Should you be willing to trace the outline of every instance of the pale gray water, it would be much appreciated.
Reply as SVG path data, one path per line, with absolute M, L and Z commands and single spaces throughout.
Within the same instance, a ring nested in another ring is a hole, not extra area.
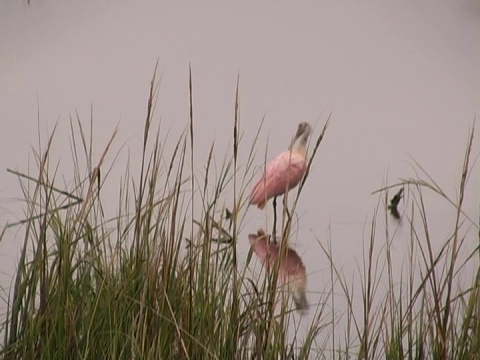
M 67 175 L 70 168 L 68 120 L 76 111 L 87 121 L 93 104 L 95 123 L 95 150 L 98 157 L 118 123 L 120 131 L 114 151 L 127 141 L 134 157 L 140 150 L 149 84 L 157 58 L 162 76 L 155 119 L 162 119 L 162 128 L 177 136 L 188 122 L 188 64 L 193 68 L 197 169 L 200 173 L 212 140 L 216 141 L 219 164 L 232 137 L 233 111 L 236 80 L 240 73 L 240 111 L 244 142 L 242 146 L 247 151 L 263 116 L 265 121 L 259 144 L 262 152 L 270 135 L 269 158 L 285 149 L 299 121 L 317 122 L 316 135 L 331 111 L 332 121 L 297 209 L 300 217 L 297 249 L 310 273 L 309 286 L 312 291 L 320 291 L 328 285 L 328 264 L 315 241 L 327 242 L 330 237 L 338 264 L 346 274 L 353 274 L 361 257 L 363 236 L 377 202 L 371 192 L 402 177 L 414 176 L 411 156 L 418 161 L 452 198 L 456 197 L 468 132 L 474 118 L 480 111 L 480 2 L 475 0 L 449 1 L 311 1 L 297 2 L 275 1 L 248 1 L 229 3 L 222 1 L 188 1 L 166 2 L 140 1 L 32 1 L 32 6 L 1 0 L 0 8 L 0 190 L 2 223 L 23 217 L 16 178 L 4 172 L 6 168 L 28 169 L 30 145 L 37 145 L 37 97 L 40 111 L 40 128 L 43 136 L 59 122 L 55 152 L 61 160 L 61 171 Z M 11 230 L 0 249 L 2 286 L 7 287 L 17 256 L 16 248 L 24 234 Z M 440 245 L 453 225 L 452 210 L 444 201 L 430 202 L 431 225 Z M 474 219 L 478 219 L 478 166 L 469 182 L 466 211 Z M 240 252 L 246 253 L 248 246 L 246 234 L 266 225 L 258 210 L 250 209 L 245 222 L 245 243 L 239 245 Z M 400 264 L 406 255 L 406 228 L 400 228 L 395 250 Z M 123 167 L 120 159 L 112 178 L 122 173 Z M 116 196 L 116 189 L 103 193 L 107 200 Z M 309 301 L 314 304 L 319 298 L 313 292 Z M 478 141 L 474 146 L 474 156 L 479 152 Z

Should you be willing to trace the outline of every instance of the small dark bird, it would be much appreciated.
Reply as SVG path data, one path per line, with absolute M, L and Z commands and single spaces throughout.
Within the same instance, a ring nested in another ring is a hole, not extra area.
M 403 196 L 403 194 L 404 188 L 401 188 L 392 198 L 390 201 L 390 205 L 388 205 L 388 209 L 390 210 L 390 214 L 396 219 L 400 219 L 400 215 L 397 207 L 399 203 Z

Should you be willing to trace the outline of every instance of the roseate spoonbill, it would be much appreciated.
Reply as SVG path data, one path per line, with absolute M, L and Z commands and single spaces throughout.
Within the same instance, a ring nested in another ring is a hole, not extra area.
M 298 125 L 297 131 L 292 141 L 288 151 L 283 152 L 274 159 L 267 165 L 266 170 L 261 179 L 254 186 L 250 196 L 250 205 L 258 205 L 258 208 L 263 209 L 270 198 L 285 194 L 299 183 L 303 176 L 306 170 L 306 147 L 308 138 L 311 133 L 311 126 L 308 122 L 303 122 Z
M 306 270 L 299 255 L 292 249 L 287 247 L 286 251 L 278 266 L 278 278 L 279 284 L 286 286 L 289 291 L 293 293 L 293 297 L 296 308 L 302 315 L 307 311 L 309 306 L 307 301 L 305 289 L 306 289 Z M 280 249 L 280 245 L 271 241 L 269 236 L 265 234 L 263 230 L 259 230 L 256 234 L 249 234 L 249 242 L 252 250 L 258 257 L 268 272 L 272 272 L 275 262 L 279 255 Z

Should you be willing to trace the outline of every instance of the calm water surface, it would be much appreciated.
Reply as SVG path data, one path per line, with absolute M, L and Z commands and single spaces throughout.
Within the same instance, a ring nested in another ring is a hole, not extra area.
M 369 236 L 371 218 L 380 198 L 370 193 L 401 178 L 416 177 L 412 160 L 418 161 L 454 201 L 457 195 L 468 132 L 480 107 L 480 1 L 383 1 L 307 1 L 300 3 L 274 1 L 231 3 L 208 1 L 153 2 L 33 1 L 30 6 L 6 0 L 0 3 L 0 186 L 2 224 L 23 217 L 21 193 L 16 179 L 4 170 L 10 168 L 26 171 L 33 162 L 30 146 L 38 147 L 38 127 L 45 143 L 46 136 L 58 122 L 54 153 L 60 161 L 60 170 L 68 179 L 70 168 L 69 120 L 77 114 L 87 122 L 93 106 L 95 155 L 99 156 L 117 124 L 120 130 L 112 155 L 125 143 L 133 159 L 139 158 L 149 82 L 157 59 L 161 75 L 156 116 L 164 133 L 175 140 L 188 122 L 188 65 L 192 65 L 194 86 L 196 167 L 200 175 L 212 141 L 216 143 L 218 166 L 231 143 L 236 80 L 240 76 L 240 108 L 242 140 L 239 164 L 245 164 L 250 146 L 260 124 L 265 119 L 259 139 L 257 163 L 260 167 L 268 141 L 268 159 L 286 148 L 298 122 L 308 121 L 316 125 L 315 137 L 331 111 L 332 120 L 297 208 L 295 248 L 302 257 L 309 273 L 309 299 L 313 308 L 329 285 L 329 265 L 317 242 L 330 243 L 336 262 L 347 278 L 358 279 L 364 244 Z M 433 240 L 441 245 L 454 225 L 452 206 L 427 194 Z M 1 286 L 9 289 L 23 233 L 12 228 L 0 248 Z M 248 251 L 247 234 L 271 223 L 271 212 L 266 217 L 256 209 L 249 209 L 243 225 L 244 241 L 238 247 L 243 257 Z M 408 223 L 388 219 L 392 230 L 397 228 L 394 245 L 396 267 L 401 267 L 407 256 Z M 478 219 L 478 165 L 470 179 L 464 208 L 472 219 Z M 124 148 L 110 177 L 117 179 L 122 174 L 127 153 Z M 105 203 L 115 203 L 117 180 L 103 193 Z M 471 231 L 468 248 L 475 247 L 475 231 Z M 479 153 L 478 142 L 474 143 L 473 158 Z M 382 209 L 379 221 L 381 229 L 385 221 Z M 167 154 L 174 146 L 173 139 L 167 144 Z

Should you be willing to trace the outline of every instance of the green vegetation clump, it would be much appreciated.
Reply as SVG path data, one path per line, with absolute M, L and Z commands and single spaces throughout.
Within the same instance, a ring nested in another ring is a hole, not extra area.
M 245 264 L 239 263 L 236 248 L 239 237 L 246 199 L 246 190 L 252 177 L 255 141 L 243 172 L 239 173 L 238 86 L 234 112 L 233 152 L 211 182 L 213 145 L 201 176 L 195 176 L 193 160 L 194 125 L 191 76 L 190 81 L 190 127 L 178 140 L 172 155 L 165 156 L 158 131 L 153 137 L 152 122 L 156 91 L 155 76 L 151 84 L 144 133 L 141 171 L 133 176 L 127 168 L 120 182 L 117 213 L 113 219 L 106 218 L 100 197 L 105 178 L 105 160 L 115 133 L 98 161 L 93 160 L 91 144 L 80 121 L 71 121 L 74 182 L 70 190 L 59 189 L 56 172 L 50 170 L 50 151 L 54 133 L 42 153 L 37 154 L 38 173 L 34 178 L 15 171 L 21 182 L 27 206 L 26 220 L 16 225 L 24 228 L 24 241 L 2 328 L 4 338 L 0 356 L 4 359 L 371 359 L 480 359 L 480 279 L 478 246 L 463 259 L 458 255 L 468 236 L 463 227 L 479 228 L 462 210 L 473 135 L 468 143 L 458 200 L 451 202 L 433 181 L 405 180 L 395 186 L 405 186 L 411 208 L 401 216 L 411 227 L 411 262 L 396 280 L 391 262 L 391 236 L 387 232 L 383 246 L 377 251 L 381 236 L 377 232 L 377 211 L 374 215 L 364 263 L 359 266 L 360 284 L 349 283 L 337 267 L 329 247 L 319 242 L 319 250 L 330 265 L 330 282 L 319 303 L 311 307 L 311 321 L 305 334 L 299 335 L 291 300 L 278 290 L 275 270 L 260 283 L 248 271 L 251 253 Z M 455 228 L 437 253 L 430 238 L 422 190 L 427 188 L 449 201 L 456 210 Z M 465 268 L 474 269 L 471 285 L 466 288 L 458 287 L 457 280 Z M 284 216 L 281 232 L 284 239 L 290 238 L 291 216 Z M 313 147 L 308 170 L 325 133 L 326 125 Z M 341 296 L 348 310 L 340 314 L 335 312 L 335 304 Z M 227 192 L 232 206 L 228 211 L 219 200 Z M 354 298 L 356 286 L 360 287 L 361 298 Z M 202 200 L 194 205 L 193 192 Z M 385 213 L 388 217 L 388 202 L 385 194 Z M 385 294 L 379 291 L 380 283 L 386 287 Z M 360 314 L 355 309 L 356 303 L 362 304 Z M 296 194 L 300 196 L 304 181 Z M 295 211 L 296 200 L 289 214 Z M 345 319 L 345 328 L 338 326 Z

